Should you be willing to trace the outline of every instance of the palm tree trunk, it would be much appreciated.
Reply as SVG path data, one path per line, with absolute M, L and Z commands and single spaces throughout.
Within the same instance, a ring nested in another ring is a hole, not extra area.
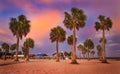
M 18 59 L 18 55 L 19 43 L 19 36 L 17 34 L 17 43 L 16 52 L 16 56 L 15 61 L 20 61 Z
M 76 57 L 76 42 L 75 37 L 76 39 L 75 35 L 76 37 L 75 26 L 73 24 L 73 47 L 74 49 L 73 54 L 73 58 L 71 63 L 73 64 L 77 64 Z
M 71 45 L 70 48 L 71 54 L 70 58 L 73 59 L 73 45 Z
M 88 61 L 89 59 L 89 51 L 88 53 Z
M 106 59 L 106 55 L 105 46 L 105 29 L 103 27 L 103 38 L 102 43 L 102 47 L 103 51 L 102 49 L 103 53 L 102 51 L 102 56 L 103 60 L 102 58 L 102 63 L 107 63 Z
M 29 61 L 29 49 L 27 49 L 27 54 L 26 61 Z
M 59 56 L 58 45 L 58 39 L 56 42 L 56 62 L 59 62 Z

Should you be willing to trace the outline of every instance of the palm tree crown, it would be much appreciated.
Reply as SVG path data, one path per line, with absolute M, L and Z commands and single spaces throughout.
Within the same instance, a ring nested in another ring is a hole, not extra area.
M 30 49 L 28 48 L 34 48 L 34 40 L 30 38 L 27 38 L 25 42 L 24 41 L 24 46 L 26 46 L 26 48 Z
M 13 35 L 17 36 L 18 34 L 19 38 L 23 39 L 22 38 L 22 37 L 27 35 L 29 33 L 30 29 L 30 21 L 28 20 L 27 19 L 24 15 L 20 15 L 20 17 L 19 15 L 17 19 L 15 18 L 11 18 L 10 20 L 10 24 L 9 22 L 10 26 L 9 27 L 13 34 Z
M 92 40 L 90 39 L 86 39 L 85 43 L 84 41 L 84 46 L 88 49 L 93 49 L 94 48 L 94 44 Z
M 3 43 L 2 46 L 2 50 L 3 48 L 5 52 L 8 52 L 9 50 L 9 45 L 7 43 Z
M 104 29 L 109 31 L 110 29 L 111 27 L 112 29 L 112 22 L 110 18 L 108 17 L 104 18 L 106 17 L 102 15 L 99 15 L 98 19 L 100 20 L 96 22 L 95 23 L 95 27 L 97 31 L 99 30 L 103 30 Z
M 16 43 L 12 45 L 11 44 L 10 50 L 12 50 L 12 51 L 16 49 L 17 44 Z
M 73 28 L 74 25 L 75 27 L 78 31 L 80 27 L 84 27 L 85 25 L 86 16 L 83 11 L 83 10 L 80 9 L 80 10 L 77 8 L 72 8 L 71 10 L 71 14 L 70 14 L 66 12 L 65 13 L 65 18 L 63 22 L 66 28 L 70 29 L 71 31 Z
M 66 38 L 66 33 L 63 28 L 60 27 L 60 26 L 56 26 L 58 27 L 51 29 L 50 36 L 51 43 L 52 42 L 59 40 L 57 41 L 59 42 L 63 42 Z

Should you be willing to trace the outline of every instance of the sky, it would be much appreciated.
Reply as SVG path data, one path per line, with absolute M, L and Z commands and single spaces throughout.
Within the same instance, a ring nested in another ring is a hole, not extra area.
M 0 45 L 4 42 L 9 43 L 7 44 L 11 45 L 16 42 L 16 37 L 14 36 L 13 35 L 9 28 L 9 26 L 10 18 L 14 17 L 16 18 L 20 15 L 22 14 L 26 16 L 28 20 L 30 20 L 31 29 L 27 36 L 20 40 L 20 49 L 19 47 L 20 51 L 22 46 L 26 38 L 30 37 L 30 38 L 34 39 L 35 43 L 35 45 L 34 49 L 30 49 L 30 53 L 36 53 L 34 54 L 41 53 L 45 53 L 49 55 L 50 55 L 55 52 L 55 43 L 51 43 L 49 35 L 51 29 L 59 25 L 60 26 L 66 30 L 67 37 L 73 33 L 70 30 L 66 29 L 63 23 L 64 17 L 65 17 L 64 12 L 72 13 L 70 11 L 72 7 L 76 7 L 83 10 L 87 17 L 86 23 L 84 28 L 80 28 L 79 32 L 78 30 L 76 36 L 78 40 L 77 41 L 77 45 L 84 42 L 85 40 L 85 39 L 89 38 L 93 40 L 95 44 L 95 46 L 99 44 L 99 40 L 102 36 L 102 32 L 100 31 L 97 32 L 94 27 L 96 21 L 98 21 L 98 16 L 100 15 L 104 15 L 111 18 L 113 23 L 112 29 L 109 30 L 111 31 L 106 31 L 106 39 L 107 37 L 106 50 L 107 56 L 118 57 L 120 57 L 120 8 L 119 10 L 120 4 L 120 0 L 0 0 Z M 70 47 L 65 40 L 63 43 L 59 43 L 59 51 L 70 51 Z M 97 55 L 96 47 L 94 49 L 96 52 Z M 77 49 L 77 53 L 78 55 L 78 51 Z

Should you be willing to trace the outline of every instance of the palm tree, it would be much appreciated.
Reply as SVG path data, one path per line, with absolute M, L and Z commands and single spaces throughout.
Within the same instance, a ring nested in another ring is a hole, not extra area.
M 11 18 L 10 20 L 9 27 L 12 32 L 15 37 L 16 35 L 17 41 L 16 53 L 16 57 L 15 61 L 18 61 L 18 57 L 19 43 L 19 39 L 22 39 L 24 35 L 25 38 L 26 36 L 30 31 L 30 23 L 29 25 L 30 21 L 28 20 L 27 20 L 26 16 L 22 15 L 21 15 L 19 16 L 17 17 L 19 18 Z
M 72 62 L 70 63 L 76 64 L 77 63 L 76 58 L 76 40 L 75 42 L 76 34 L 76 29 L 79 30 L 79 29 L 84 27 L 85 25 L 86 16 L 83 11 L 83 10 L 76 8 L 72 8 L 71 10 L 71 14 L 70 14 L 67 12 L 65 12 L 65 18 L 63 22 L 66 28 L 70 29 L 71 30 L 72 30 L 73 35 L 72 33 L 73 37 L 73 45 L 74 49 Z
M 98 52 L 97 53 L 100 61 L 102 61 L 102 49 L 101 45 L 97 45 L 96 47 Z
M 79 58 L 80 56 L 80 51 L 81 53 L 83 49 L 84 51 L 84 46 L 81 44 L 79 44 L 77 48 L 78 48 L 79 52 Z
M 84 45 L 87 50 L 88 56 L 88 61 L 90 59 L 89 56 L 90 51 L 93 49 L 94 49 L 94 44 L 92 40 L 90 39 L 86 39 L 84 43 Z
M 25 54 L 26 52 L 25 57 L 26 55 L 26 61 L 29 61 L 29 50 L 30 48 L 34 48 L 34 40 L 30 38 L 27 38 L 25 42 L 24 41 L 24 45 L 23 50 Z
M 73 50 L 73 36 L 71 34 L 69 37 L 68 35 L 67 42 L 70 46 L 71 54 L 71 59 L 73 55 L 72 51 L 73 52 L 72 48 Z M 77 38 L 75 38 L 76 40 L 77 42 Z
M 16 49 L 17 45 L 16 43 L 12 45 L 11 44 L 10 50 L 12 51 L 12 55 L 13 57 L 14 53 L 13 51 Z
M 86 52 L 87 54 L 87 49 L 83 46 L 85 45 L 79 44 L 77 48 L 78 48 L 78 50 L 82 52 L 84 59 L 85 57 Z
M 6 60 L 6 55 L 9 51 L 9 45 L 7 43 L 3 43 L 2 45 L 2 49 L 4 49 L 4 57 L 5 55 L 4 59 Z
M 10 49 L 12 52 L 12 54 L 14 50 L 15 50 L 17 46 L 16 42 L 15 44 L 11 45 Z
M 90 52 L 94 59 L 94 57 L 95 51 L 93 50 Z
M 110 18 L 108 17 L 102 16 L 104 15 L 99 15 L 98 19 L 100 20 L 96 22 L 95 23 L 95 27 L 96 31 L 101 30 L 102 30 L 102 39 L 103 37 L 102 42 L 102 56 L 103 58 L 102 63 L 107 63 L 106 56 L 105 43 L 105 31 L 108 30 L 109 31 L 112 27 L 112 22 Z
M 56 27 L 52 29 L 51 28 L 50 37 L 51 42 L 55 42 L 56 40 L 56 62 L 59 62 L 59 55 L 58 52 L 59 54 L 58 49 L 58 42 L 64 42 L 66 38 L 66 31 L 64 31 L 64 29 L 62 27 L 58 26 Z

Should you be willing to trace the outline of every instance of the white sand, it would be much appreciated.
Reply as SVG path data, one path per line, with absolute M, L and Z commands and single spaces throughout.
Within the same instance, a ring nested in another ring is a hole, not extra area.
M 110 64 L 104 64 L 100 62 L 97 60 L 93 60 L 89 61 L 85 60 L 77 60 L 79 64 L 75 65 L 77 64 L 70 64 L 71 61 L 69 60 L 62 60 L 59 62 L 54 61 L 56 60 L 45 60 L 39 59 L 37 60 L 30 60 L 30 62 L 26 62 L 22 60 L 19 61 L 21 62 L 16 63 L 18 62 L 13 62 L 13 59 L 12 61 L 10 60 L 5 61 L 5 62 L 2 60 L 0 60 L 0 74 L 120 74 L 120 61 L 118 61 L 108 60 Z M 2 65 L 3 63 L 7 65 Z

